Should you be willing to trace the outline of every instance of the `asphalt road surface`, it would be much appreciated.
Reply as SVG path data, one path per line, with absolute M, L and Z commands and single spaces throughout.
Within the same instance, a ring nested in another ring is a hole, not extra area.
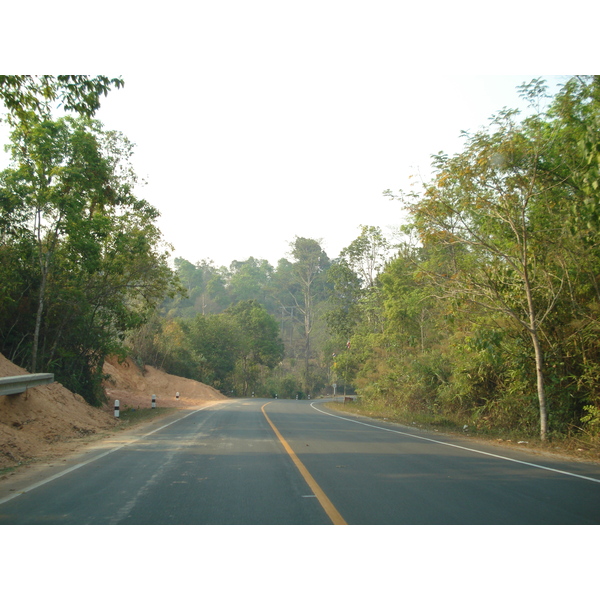
M 216 403 L 199 410 L 179 411 L 160 424 L 106 441 L 62 467 L 44 473 L 34 482 L 0 494 L 0 524 L 286 524 L 290 525 L 365 524 L 546 524 L 600 524 L 600 465 L 560 460 L 443 435 L 337 412 L 318 402 L 284 400 L 244 399 Z

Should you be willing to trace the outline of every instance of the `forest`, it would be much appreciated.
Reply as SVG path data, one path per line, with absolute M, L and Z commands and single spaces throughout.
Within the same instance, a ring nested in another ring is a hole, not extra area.
M 121 132 L 107 131 L 94 117 L 102 96 L 125 83 L 119 79 L 79 76 L 0 76 L 0 93 L 10 130 L 10 166 L 0 174 L 0 353 L 29 370 L 54 372 L 58 381 L 97 405 L 103 403 L 102 363 L 112 353 L 201 381 L 233 396 L 305 398 L 338 393 L 356 395 L 363 410 L 388 414 L 405 422 L 459 423 L 481 432 L 537 436 L 541 441 L 574 436 L 580 443 L 599 444 L 600 418 L 600 76 L 576 76 L 551 97 L 542 78 L 519 87 L 530 108 L 525 116 L 512 109 L 501 110 L 475 133 L 463 132 L 463 150 L 455 155 L 432 154 L 433 176 L 409 191 L 383 191 L 408 215 L 391 240 L 375 225 L 359 225 L 356 236 L 336 257 L 328 257 L 320 240 L 297 236 L 277 265 L 252 257 L 219 267 L 209 257 L 194 264 L 182 257 L 171 258 L 169 246 L 156 226 L 157 210 L 135 194 L 136 176 L 130 164 L 133 145 Z M 59 102 L 65 116 L 54 116 Z

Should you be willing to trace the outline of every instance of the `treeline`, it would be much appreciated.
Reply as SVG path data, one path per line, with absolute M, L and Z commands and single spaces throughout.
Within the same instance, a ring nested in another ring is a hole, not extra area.
M 286 398 L 304 398 L 333 391 L 336 384 L 341 394 L 355 392 L 351 378 L 337 369 L 337 357 L 346 350 L 354 325 L 369 302 L 373 305 L 368 318 L 375 318 L 372 313 L 377 279 L 393 249 L 378 227 L 361 226 L 358 237 L 333 260 L 327 256 L 319 240 L 297 237 L 291 242 L 288 257 L 281 258 L 275 267 L 263 259 L 236 260 L 227 268 L 206 260 L 193 264 L 181 257 L 174 260 L 179 281 L 186 293 L 166 300 L 149 320 L 128 339 L 132 353 L 139 364 L 149 364 L 181 376 L 198 379 L 227 393 Z M 248 319 L 249 314 L 262 325 L 257 329 Z
M 531 107 L 526 118 L 507 108 L 492 117 L 485 128 L 464 135 L 464 150 L 453 156 L 433 155 L 433 177 L 416 192 L 384 193 L 397 200 L 409 215 L 393 244 L 376 226 L 360 226 L 358 236 L 333 260 L 324 253 L 320 241 L 297 236 L 276 266 L 256 257 L 219 267 L 208 259 L 195 264 L 177 257 L 172 271 L 167 264 L 168 255 L 155 224 L 157 211 L 132 193 L 135 176 L 128 163 L 132 145 L 119 132 L 106 132 L 92 118 L 100 95 L 123 82 L 109 79 L 0 77 L 0 87 L 11 127 L 11 167 L 0 175 L 0 351 L 20 365 L 56 372 L 59 380 L 89 398 L 101 401 L 101 364 L 108 352 L 130 353 L 137 361 L 199 380 L 234 395 L 301 397 L 334 391 L 359 394 L 364 407 L 385 410 L 403 418 L 458 423 L 489 432 L 518 431 L 523 434 L 597 436 L 600 428 L 600 77 L 574 77 L 552 98 L 540 79 L 519 89 Z M 51 120 L 48 105 L 59 99 L 79 116 Z
M 194 265 L 182 258 L 175 258 L 176 271 L 185 293 L 165 301 L 149 321 L 130 338 L 131 351 L 140 364 L 151 364 L 181 376 L 195 378 L 227 393 L 275 397 L 306 397 L 322 390 L 329 383 L 331 363 L 325 357 L 330 338 L 324 317 L 331 289 L 327 276 L 331 262 L 317 240 L 297 237 L 291 244 L 289 258 L 281 258 L 275 268 L 264 260 L 251 257 L 244 261 L 234 261 L 229 268 L 216 266 L 208 259 Z
M 477 132 L 464 134 L 464 150 L 453 156 L 433 155 L 434 176 L 415 193 L 384 193 L 398 200 L 410 215 L 402 230 L 402 241 L 392 246 L 377 227 L 362 227 L 359 236 L 333 261 L 324 254 L 318 241 L 299 238 L 291 245 L 290 259 L 281 259 L 276 267 L 255 259 L 233 263 L 229 270 L 206 261 L 195 265 L 179 259 L 177 268 L 189 296 L 163 304 L 162 328 L 178 322 L 184 332 L 188 318 L 202 322 L 240 301 L 257 300 L 278 324 L 285 347 L 284 360 L 260 382 L 260 393 L 307 394 L 355 388 L 365 405 L 382 408 L 409 419 L 420 417 L 465 424 L 481 430 L 540 435 L 597 435 L 600 424 L 600 347 L 599 342 L 600 278 L 600 77 L 574 77 L 552 98 L 541 79 L 520 87 L 521 96 L 530 102 L 529 116 L 521 118 L 517 110 L 502 110 Z M 157 323 L 155 340 L 165 339 Z
M 517 111 L 503 110 L 493 117 L 487 127 L 465 136 L 464 150 L 454 156 L 434 155 L 434 176 L 417 194 L 387 194 L 399 199 L 410 215 L 404 242 L 377 281 L 373 293 L 356 297 L 357 315 L 351 321 L 351 349 L 338 360 L 337 369 L 355 382 L 366 402 L 385 405 L 404 415 L 425 414 L 455 420 L 483 430 L 538 432 L 542 440 L 552 435 L 598 435 L 600 420 L 600 77 L 574 77 L 552 98 L 547 98 L 545 83 L 539 79 L 521 87 L 521 94 L 531 102 L 532 115 L 519 121 Z M 546 101 L 550 107 L 544 111 L 532 110 Z

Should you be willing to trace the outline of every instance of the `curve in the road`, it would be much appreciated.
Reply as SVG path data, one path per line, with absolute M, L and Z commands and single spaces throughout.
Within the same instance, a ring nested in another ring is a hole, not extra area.
M 598 483 L 600 483 L 600 479 L 598 479 L 567 471 L 557 469 L 534 463 L 524 461 L 500 455 L 439 440 L 384 427 L 330 413 L 316 407 L 314 402 L 310 404 L 314 410 L 332 417 L 352 422 L 377 429 L 431 442 L 464 450 L 470 452 L 476 453 L 532 467 L 549 471 Z

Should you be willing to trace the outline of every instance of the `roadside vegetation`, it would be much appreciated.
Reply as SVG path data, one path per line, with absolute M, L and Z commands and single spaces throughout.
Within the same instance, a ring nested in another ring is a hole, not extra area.
M 167 264 L 168 252 L 156 224 L 159 212 L 133 192 L 137 180 L 129 161 L 133 144 L 120 132 L 105 131 L 101 123 L 92 119 L 102 95 L 123 84 L 122 80 L 79 76 L 0 76 L 0 97 L 7 110 L 5 118 L 11 129 L 9 146 L 10 164 L 0 175 L 0 349 L 9 360 L 33 372 L 54 372 L 58 381 L 96 406 L 103 401 L 102 368 L 105 356 L 122 351 L 125 333 L 141 325 L 150 311 L 170 293 L 176 292 L 176 278 Z M 67 115 L 56 118 L 58 103 Z
M 116 431 L 128 429 L 132 427 L 164 417 L 179 410 L 178 408 L 171 407 L 141 408 L 126 407 L 120 411 L 120 412 L 115 429 Z
M 134 194 L 136 178 L 128 162 L 133 146 L 120 132 L 107 132 L 92 118 L 101 95 L 124 83 L 117 79 L 0 77 L 0 88 L 11 129 L 11 166 L 0 175 L 0 352 L 21 366 L 55 372 L 59 381 L 93 402 L 102 403 L 101 364 L 109 353 L 129 354 L 137 361 L 206 383 L 229 395 L 290 398 L 355 393 L 362 398 L 354 409 L 419 426 L 470 432 L 496 439 L 570 445 L 591 455 L 600 451 L 600 76 L 573 77 L 552 97 L 540 79 L 518 89 L 530 108 L 525 114 L 503 108 L 476 132 L 465 132 L 463 150 L 452 157 L 441 152 L 432 156 L 433 177 L 408 191 L 384 191 L 408 216 L 391 240 L 377 226 L 359 225 L 356 238 L 335 258 L 327 257 L 320 240 L 298 237 L 290 242 L 290 252 L 275 265 L 253 257 L 220 267 L 207 258 L 194 264 L 179 256 L 169 268 L 169 249 L 156 227 L 157 211 Z M 59 100 L 75 115 L 54 119 L 49 106 Z

